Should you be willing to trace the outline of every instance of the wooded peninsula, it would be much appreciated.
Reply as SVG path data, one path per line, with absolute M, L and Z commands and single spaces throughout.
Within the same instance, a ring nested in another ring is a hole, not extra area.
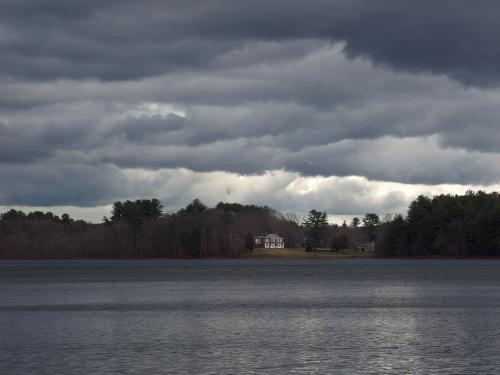
M 284 242 L 283 249 L 273 249 L 272 254 L 288 254 L 287 249 L 314 254 L 321 252 L 341 253 L 348 251 L 366 252 L 381 257 L 492 257 L 500 255 L 500 194 L 468 191 L 465 195 L 441 195 L 432 197 L 420 196 L 410 204 L 407 215 L 388 215 L 381 220 L 376 213 L 368 213 L 360 219 L 356 217 L 341 225 L 329 224 L 325 211 L 313 209 L 304 218 L 294 214 L 285 214 L 268 207 L 221 202 L 214 207 L 208 207 L 197 199 L 178 211 L 166 214 L 159 199 L 144 199 L 114 203 L 111 215 L 98 224 L 73 219 L 67 214 L 58 216 L 51 212 L 38 211 L 27 213 L 12 209 L 2 214 L 0 220 L 0 259 L 68 259 L 91 258 L 167 258 L 242 257 L 252 255 L 267 233 Z

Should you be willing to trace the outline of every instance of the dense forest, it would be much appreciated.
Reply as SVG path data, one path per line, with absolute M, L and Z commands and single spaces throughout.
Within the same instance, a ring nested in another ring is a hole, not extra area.
M 470 192 L 462 196 L 441 195 L 430 198 L 421 196 L 411 203 L 406 217 L 399 215 L 381 220 L 376 214 L 368 213 L 362 219 L 354 218 L 349 224 L 329 225 L 325 212 L 311 210 L 307 216 L 302 218 L 292 214 L 284 214 L 265 206 L 248 205 L 221 202 L 214 207 L 208 207 L 197 199 L 176 212 L 166 213 L 159 200 L 155 199 L 115 202 L 109 217 L 104 217 L 102 223 L 96 224 L 73 219 L 67 214 L 58 216 L 50 212 L 37 211 L 28 213 L 12 209 L 0 215 L 0 258 L 143 258 L 166 257 L 238 257 L 252 251 L 254 246 L 253 236 L 268 233 L 276 233 L 285 239 L 285 247 L 295 248 L 302 247 L 306 251 L 325 249 L 339 251 L 349 248 L 363 248 L 371 242 L 375 242 L 376 254 L 380 256 L 433 256 L 456 257 L 479 256 L 500 256 L 500 194 L 490 193 Z
M 377 230 L 377 254 L 384 256 L 433 256 L 456 257 L 479 256 L 500 256 L 500 194 L 470 191 L 463 195 L 441 195 L 431 198 L 424 196 L 419 196 L 409 207 L 407 217 L 395 216 L 390 222 L 380 225 Z
M 50 212 L 37 212 L 26 213 L 13 209 L 2 214 L 0 220 L 0 258 L 142 258 L 165 257 L 237 257 L 253 250 L 254 245 L 253 236 L 268 233 L 276 233 L 284 238 L 286 247 L 295 248 L 305 246 L 308 228 L 303 219 L 293 214 L 284 214 L 265 206 L 248 205 L 221 202 L 211 209 L 197 199 L 178 211 L 171 213 L 164 213 L 164 209 L 158 199 L 144 199 L 134 201 L 115 202 L 110 217 L 104 217 L 101 224 L 94 224 L 79 220 L 73 220 L 67 213 L 60 217 Z M 315 243 L 316 247 L 343 249 L 362 241 L 366 241 L 367 235 L 362 229 L 358 228 L 359 222 L 354 221 L 354 225 L 324 225 Z
M 164 213 L 162 205 L 157 199 L 144 199 L 135 201 L 115 202 L 110 217 L 105 217 L 102 224 L 94 224 L 72 219 L 66 214 L 59 217 L 53 213 L 35 212 L 27 214 L 21 211 L 11 210 L 1 215 L 0 226 L 0 257 L 5 258 L 120 258 L 143 257 L 237 257 L 244 251 L 251 251 L 253 242 L 249 240 L 253 235 L 268 232 L 280 233 L 291 247 L 301 246 L 302 234 L 298 218 L 293 215 L 284 215 L 267 207 L 230 203 L 219 203 L 215 208 L 209 208 L 197 199 L 184 208 L 173 213 Z

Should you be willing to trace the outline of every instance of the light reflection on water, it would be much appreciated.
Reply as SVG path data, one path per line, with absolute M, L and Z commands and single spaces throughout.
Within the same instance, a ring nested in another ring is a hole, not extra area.
M 83 261 L 61 262 L 0 262 L 0 374 L 230 374 L 421 373 L 500 373 L 499 343 L 500 331 L 500 261 L 377 260 L 293 261 L 202 260 L 198 261 Z

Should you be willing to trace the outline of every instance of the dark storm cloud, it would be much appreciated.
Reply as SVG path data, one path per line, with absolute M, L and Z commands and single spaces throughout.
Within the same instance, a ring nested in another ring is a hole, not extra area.
M 441 150 L 435 139 L 408 139 L 385 138 L 377 140 L 344 141 L 321 146 L 312 146 L 293 152 L 283 148 L 273 147 L 272 143 L 264 139 L 256 140 L 239 140 L 211 143 L 196 147 L 176 146 L 152 146 L 147 148 L 134 146 L 93 150 L 90 163 L 109 163 L 124 168 L 138 168 L 155 169 L 184 167 L 197 172 L 223 171 L 246 174 L 260 174 L 267 170 L 283 169 L 298 172 L 304 176 L 349 176 L 353 175 L 364 176 L 372 180 L 395 181 L 411 184 L 492 184 L 498 182 L 500 174 L 500 157 L 496 154 L 470 154 L 464 150 L 456 149 Z
M 362 61 L 348 61 L 336 47 L 324 46 L 301 59 L 270 65 L 239 69 L 239 77 L 233 71 L 208 77 L 178 75 L 135 83 L 113 84 L 67 85 L 53 84 L 53 96 L 62 103 L 34 107 L 29 110 L 9 112 L 10 127 L 3 127 L 2 137 L 10 147 L 4 157 L 7 162 L 14 156 L 27 163 L 47 160 L 96 165 L 109 162 L 121 168 L 159 169 L 164 168 L 186 168 L 203 173 L 216 170 L 247 174 L 260 174 L 267 170 L 284 169 L 299 172 L 303 175 L 359 175 L 379 180 L 434 184 L 443 183 L 492 183 L 498 181 L 497 156 L 481 152 L 493 150 L 498 141 L 494 132 L 500 112 L 497 105 L 499 94 L 490 90 L 469 90 L 442 77 L 397 74 Z M 260 101 L 247 89 L 248 82 L 264 82 L 270 100 Z M 314 86 L 331 100 L 330 105 L 317 108 L 308 97 Z M 159 99 L 175 102 L 162 109 L 161 103 L 143 104 L 144 100 Z M 322 79 L 327 64 L 333 64 L 336 73 Z M 22 93 L 37 91 L 23 88 L 16 94 L 22 98 Z M 442 145 L 462 148 L 446 150 Z M 47 87 L 44 91 L 49 97 L 52 91 Z M 473 133 L 475 142 L 467 143 Z M 429 136 L 433 137 L 431 143 L 424 140 Z M 230 104 L 224 105 L 225 96 Z M 205 79 L 210 83 L 200 84 Z
M 1 174 L 0 205 L 18 205 L 35 206 L 60 205 L 91 206 L 101 204 L 106 204 L 116 198 L 129 196 L 130 192 L 129 182 L 118 168 L 108 165 L 93 166 L 68 163 L 33 163 L 28 165 L 22 165 L 0 164 Z
M 229 0 L 201 1 L 74 1 L 70 3 L 58 0 L 20 1 L 9 0 L 3 2 L 0 17 L 1 74 L 5 76 L 41 79 L 94 77 L 105 80 L 132 79 L 180 70 L 209 69 L 222 68 L 220 56 L 250 41 L 282 41 L 312 38 L 330 41 L 346 41 L 345 49 L 351 56 L 362 56 L 401 69 L 442 73 L 472 84 L 492 84 L 498 82 L 500 70 L 500 50 L 496 38 L 500 31 L 500 3 L 489 0 L 474 2 L 463 0 L 423 1 L 379 0 L 294 1 L 260 0 L 242 3 Z M 267 59 L 281 58 L 278 54 Z
M 228 0 L 198 1 L 122 0 L 116 1 L 0 0 L 0 205 L 97 205 L 123 198 L 153 194 L 183 204 L 196 195 L 208 194 L 210 200 L 217 201 L 216 195 L 274 205 L 280 208 L 327 204 L 340 213 L 358 212 L 364 205 L 387 211 L 405 205 L 409 198 L 398 189 L 375 196 L 377 188 L 365 188 L 374 181 L 390 181 L 411 184 L 493 184 L 500 180 L 498 144 L 500 49 L 497 45 L 499 2 L 442 1 L 360 0 L 265 1 L 239 2 Z M 290 190 L 302 177 L 330 181 L 319 189 Z M 256 185 L 249 196 L 241 192 L 254 180 Z M 349 180 L 351 175 L 364 176 L 365 180 Z M 206 193 L 207 183 L 214 192 Z
M 186 121 L 183 117 L 173 114 L 168 114 L 168 116 L 164 117 L 157 115 L 143 117 L 138 119 L 136 118 L 129 118 L 120 122 L 111 129 L 110 133 L 104 135 L 107 136 L 123 136 L 128 140 L 134 142 L 152 144 L 165 142 L 165 138 L 169 139 L 171 134 L 183 129 L 185 127 Z

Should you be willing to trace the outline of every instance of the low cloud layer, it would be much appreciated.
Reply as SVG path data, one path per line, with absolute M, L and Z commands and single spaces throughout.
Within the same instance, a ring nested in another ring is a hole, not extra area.
M 108 184 L 107 197 L 100 195 L 101 203 L 89 194 L 88 202 L 56 200 L 57 206 L 45 206 L 41 203 L 47 198 L 34 196 L 32 200 L 25 200 L 23 185 L 29 186 L 34 182 L 21 180 L 18 189 L 4 190 L 0 206 L 0 210 L 6 210 L 9 206 L 28 210 L 43 209 L 59 213 L 70 212 L 77 217 L 99 222 L 104 215 L 110 215 L 111 205 L 107 203 L 110 197 L 121 199 L 140 196 L 151 196 L 158 197 L 164 202 L 166 211 L 171 212 L 183 207 L 197 197 L 210 206 L 214 206 L 220 201 L 250 204 L 271 202 L 273 207 L 284 212 L 297 213 L 300 217 L 313 207 L 318 207 L 330 213 L 332 221 L 339 223 L 354 216 L 359 216 L 368 211 L 384 214 L 405 213 L 410 202 L 420 194 L 430 195 L 441 194 L 464 194 L 468 189 L 491 191 L 500 190 L 500 185 L 470 185 L 448 184 L 430 186 L 377 181 L 371 181 L 363 177 L 304 177 L 297 173 L 281 171 L 267 172 L 261 175 L 251 175 L 245 176 L 224 172 L 195 172 L 184 169 L 166 169 L 154 171 L 147 171 L 136 169 L 128 169 L 111 172 L 114 183 Z M 89 184 L 85 178 L 77 178 L 73 184 L 66 186 L 71 190 L 67 193 L 76 196 L 96 185 Z M 5 204 L 4 199 L 17 204 Z M 49 187 L 40 186 L 42 192 Z
M 265 204 L 289 211 L 324 205 L 333 213 L 400 212 L 416 191 L 442 191 L 437 186 L 457 186 L 452 191 L 464 191 L 471 186 L 493 189 L 500 182 L 499 83 L 500 52 L 493 40 L 500 8 L 494 1 L 475 4 L 464 1 L 417 2 L 345 0 L 300 2 L 258 1 L 247 5 L 225 0 L 207 2 L 187 1 L 75 1 L 71 5 L 59 0 L 6 0 L 0 18 L 0 205 L 99 207 L 118 199 L 155 195 L 164 199 L 167 206 L 177 207 L 195 197 L 207 197 L 208 201 L 231 200 L 225 192 L 241 192 L 232 199 Z M 306 194 L 291 193 L 284 187 L 299 185 L 311 178 L 320 185 Z M 373 186 L 400 185 L 396 190 L 379 195 Z M 190 184 L 204 186 L 211 192 L 189 189 Z M 208 181 L 220 178 L 225 181 L 221 188 Z M 261 186 L 246 190 L 248 182 Z

